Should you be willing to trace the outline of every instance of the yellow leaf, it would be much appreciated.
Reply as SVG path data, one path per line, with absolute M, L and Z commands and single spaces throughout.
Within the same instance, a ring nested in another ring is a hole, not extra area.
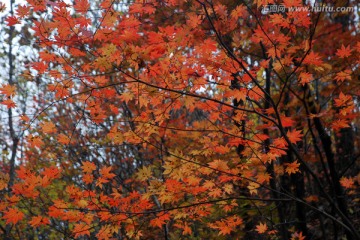
M 82 199 L 83 200 L 79 200 L 77 203 L 78 206 L 82 208 L 86 207 L 87 205 L 88 207 L 88 202 L 86 200 Z
M 152 170 L 150 166 L 143 166 L 138 172 L 136 175 L 137 175 L 137 179 L 141 181 L 145 181 L 149 179 L 152 175 Z
M 221 160 L 215 160 L 207 164 L 211 167 L 211 168 L 222 171 L 227 171 L 228 169 L 227 163 L 225 161 Z
M 250 182 L 248 188 L 247 186 L 248 190 L 249 188 L 250 194 L 257 194 L 257 190 L 260 186 L 259 184 L 254 182 Z
M 230 194 L 233 192 L 233 186 L 230 184 L 225 184 L 224 187 L 224 192 Z

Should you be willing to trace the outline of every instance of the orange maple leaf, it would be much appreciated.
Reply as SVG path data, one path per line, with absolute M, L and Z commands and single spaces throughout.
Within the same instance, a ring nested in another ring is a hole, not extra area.
M 230 149 L 228 147 L 224 146 L 219 145 L 221 146 L 216 146 L 214 149 L 215 152 L 222 154 L 224 154 L 230 151 Z
M 220 197 L 222 194 L 222 190 L 218 188 L 214 189 L 213 189 L 209 192 L 209 196 L 214 197 Z
M 246 7 L 243 5 L 238 5 L 231 13 L 231 17 L 235 18 L 236 19 L 243 17 L 247 14 Z
M 275 146 L 278 148 L 286 148 L 288 145 L 284 138 L 282 136 L 281 138 L 277 138 L 273 140 L 274 147 Z
M 182 234 L 185 235 L 191 235 L 192 233 L 192 229 L 187 225 L 189 224 L 185 224 L 183 228 L 183 230 Z
M 21 18 L 22 18 L 28 15 L 30 11 L 30 7 L 28 6 L 22 5 L 24 6 L 18 5 L 17 10 L 16 9 L 17 15 Z
M 18 170 L 16 170 L 16 173 L 19 178 L 23 180 L 27 178 L 32 175 L 31 171 L 27 169 L 23 166 L 20 166 Z
M 108 183 L 110 181 L 108 179 L 101 177 L 99 177 L 96 183 L 96 186 L 102 188 L 104 183 Z
M 311 195 L 305 198 L 304 199 L 308 202 L 318 202 L 319 200 L 318 196 L 314 195 Z
M 268 228 L 266 224 L 267 223 L 259 223 L 256 227 L 256 231 L 260 234 L 262 234 L 266 232 Z
M 218 227 L 219 231 L 219 235 L 225 235 L 230 234 L 233 229 L 233 228 L 227 225 L 226 222 L 222 222 L 222 224 Z
M 112 168 L 111 166 L 107 167 L 104 166 L 104 167 L 100 169 L 100 173 L 104 178 L 109 179 L 110 179 L 116 176 L 115 174 L 109 172 L 113 169 Z
M 335 121 L 331 124 L 331 127 L 336 131 L 337 131 L 344 128 L 349 128 L 350 126 L 347 120 L 343 119 L 339 119 Z
M 290 176 L 290 174 L 295 173 L 300 171 L 299 169 L 300 163 L 297 162 L 297 160 L 295 161 L 294 162 L 285 164 L 286 166 L 285 172 L 286 171 Z
M 229 224 L 228 221 L 224 220 L 220 220 L 222 221 L 216 221 L 215 223 L 211 223 L 209 224 L 210 228 L 217 229 L 219 230 L 219 235 L 226 235 L 230 234 L 233 230 L 234 227 Z
M 344 92 L 340 92 L 339 97 L 336 99 L 334 99 L 335 103 L 336 108 L 337 107 L 341 107 L 347 103 L 351 100 L 352 100 L 352 97 L 350 95 L 346 95 L 342 93 Z
M 222 160 L 216 159 L 218 160 L 215 160 L 207 164 L 211 167 L 211 168 L 222 171 L 227 171 L 229 169 L 226 162 Z
M 282 15 L 280 14 L 273 14 L 270 16 L 271 20 L 269 21 L 275 25 L 279 24 L 281 24 L 279 25 L 284 24 L 284 22 L 286 22 Z
M 70 140 L 68 136 L 62 133 L 60 134 L 59 134 L 57 138 L 58 142 L 65 145 L 70 143 Z
M 94 179 L 92 174 L 84 174 L 82 178 L 85 183 L 90 184 L 92 183 Z
M 38 226 L 50 224 L 50 220 L 48 218 L 40 216 L 34 216 L 30 222 L 29 220 L 29 224 L 34 227 L 38 227 Z
M 256 177 L 258 183 L 263 184 L 265 182 L 269 182 L 271 178 L 271 176 L 267 173 L 259 173 Z
M 74 227 L 73 231 L 72 231 L 76 239 L 77 238 L 80 236 L 86 236 L 84 235 L 90 236 L 90 232 L 89 229 L 91 228 L 84 223 L 78 223 L 80 224 L 75 224 Z
M 292 130 L 294 131 L 289 131 L 287 132 L 287 136 L 289 139 L 291 143 L 296 144 L 296 142 L 303 140 L 300 138 L 304 135 L 302 133 L 301 135 L 301 130 Z
M 110 228 L 106 226 L 103 226 L 99 231 L 97 235 L 96 234 L 97 239 L 102 240 L 106 240 L 111 239 L 112 234 L 113 235 Z
M 303 64 L 310 64 L 308 65 L 312 64 L 318 66 L 322 64 L 324 62 L 321 59 L 321 58 L 318 53 L 312 52 L 310 52 L 303 61 Z
M 313 78 L 312 74 L 305 72 L 301 72 L 299 76 L 300 82 L 303 86 L 311 81 Z
M 339 48 L 336 53 L 336 55 L 340 57 L 341 58 L 349 57 L 351 55 L 352 49 L 351 51 L 350 46 L 345 47 L 343 44 L 340 50 Z
M 233 91 L 233 94 L 234 98 L 235 98 L 239 101 L 245 101 L 246 99 L 247 94 L 247 90 L 246 90 L 243 88 L 239 89 L 237 89 Z
M 351 79 L 351 72 L 352 74 L 351 70 L 347 69 L 348 70 L 341 71 L 336 74 L 335 80 L 343 82 L 343 81 L 348 80 L 350 81 Z
M 47 176 L 49 179 L 53 179 L 57 178 L 61 176 L 61 172 L 60 169 L 54 166 L 50 166 L 52 167 L 45 167 L 42 173 L 43 176 Z
M 5 99 L 7 100 L 3 100 L 1 103 L 1 104 L 6 105 L 8 109 L 14 107 L 16 107 L 16 103 L 14 102 L 10 99 Z
M 127 103 L 134 98 L 134 97 L 133 93 L 129 92 L 125 92 L 121 94 L 120 99 Z
M 77 0 L 75 5 L 74 6 L 75 10 L 79 12 L 85 12 L 89 9 L 90 5 L 88 1 L 86 0 Z
M 156 218 L 151 220 L 150 223 L 151 226 L 162 228 L 166 221 L 170 220 L 170 215 L 168 214 L 162 214 L 164 215 L 160 215 Z
M 291 240 L 305 240 L 305 236 L 302 235 L 302 232 L 296 232 L 291 235 Z
M 50 122 L 45 122 L 41 124 L 42 131 L 45 133 L 55 133 L 56 131 L 56 127 L 54 123 Z
M 5 84 L 7 85 L 3 85 L 0 89 L 1 93 L 6 95 L 8 97 L 14 96 L 16 92 L 16 86 L 11 85 L 9 84 Z
M 92 171 L 96 170 L 96 165 L 94 163 L 87 161 L 86 161 L 82 162 L 82 164 L 81 168 L 82 168 L 84 173 L 92 173 Z
M 24 115 L 20 116 L 20 118 L 24 123 L 25 121 L 25 123 L 30 121 L 30 118 L 28 116 Z
M 24 213 L 23 213 L 17 209 L 13 208 L 10 208 L 8 211 L 4 212 L 4 216 L 1 218 L 5 219 L 7 224 L 14 223 L 12 224 L 16 224 L 19 221 L 23 219 L 24 215 Z
M 340 181 L 340 183 L 343 187 L 348 189 L 353 187 L 354 183 L 354 182 L 353 178 L 350 178 L 342 177 Z

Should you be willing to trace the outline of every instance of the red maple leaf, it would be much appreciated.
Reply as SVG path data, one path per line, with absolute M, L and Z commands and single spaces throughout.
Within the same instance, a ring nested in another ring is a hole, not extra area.
M 290 127 L 294 126 L 295 121 L 294 120 L 293 121 L 291 117 L 281 116 L 281 123 L 283 126 L 284 127 Z
M 38 71 L 40 75 L 41 74 L 43 73 L 47 70 L 48 66 L 46 63 L 42 62 L 35 62 L 32 64 L 32 68 Z
M 13 16 L 10 16 L 6 18 L 6 21 L 9 23 L 6 25 L 10 26 L 13 26 L 19 23 L 20 23 L 17 17 Z

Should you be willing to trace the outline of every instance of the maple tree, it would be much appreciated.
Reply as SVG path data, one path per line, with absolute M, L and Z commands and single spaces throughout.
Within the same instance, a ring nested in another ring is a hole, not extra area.
M 10 46 L 8 58 L 10 69 L 18 68 L 20 73 L 9 72 L 7 80 L 0 85 L 1 104 L 8 117 L 8 130 L 1 129 L 2 140 L 11 150 L 3 154 L 0 177 L 0 229 L 5 239 L 69 239 L 181 239 L 262 239 L 360 238 L 359 197 L 359 81 L 360 46 L 358 16 L 355 12 L 333 12 L 286 11 L 277 13 L 262 12 L 263 5 L 282 4 L 287 8 L 305 6 L 301 1 L 258 1 L 198 0 L 124 1 L 114 0 L 92 1 L 85 0 L 63 1 L 28 0 L 13 10 L 13 2 L 5 22 L 11 47 L 16 26 L 23 26 L 21 32 L 34 39 L 29 45 L 37 52 L 22 66 L 16 66 Z M 324 1 L 326 5 L 339 6 L 335 1 Z

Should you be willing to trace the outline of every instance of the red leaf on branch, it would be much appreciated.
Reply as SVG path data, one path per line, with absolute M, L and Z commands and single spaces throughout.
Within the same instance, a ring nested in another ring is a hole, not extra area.
M 300 132 L 303 130 L 292 130 L 294 131 L 289 131 L 287 132 L 287 136 L 289 139 L 291 143 L 296 144 L 297 142 L 302 140 L 302 138 L 300 138 L 304 135 Z
M 18 18 L 14 16 L 10 16 L 6 18 L 6 21 L 9 23 L 6 25 L 10 26 L 13 26 L 19 23 L 20 23 Z
M 14 101 L 10 99 L 6 99 L 2 101 L 1 104 L 6 105 L 8 109 L 11 108 L 16 107 L 16 103 Z

